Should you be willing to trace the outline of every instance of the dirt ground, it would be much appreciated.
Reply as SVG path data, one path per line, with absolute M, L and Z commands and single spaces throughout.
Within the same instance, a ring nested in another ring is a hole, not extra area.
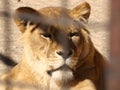
M 0 0 L 0 54 L 6 55 L 12 58 L 17 62 L 19 62 L 23 53 L 22 43 L 20 39 L 21 33 L 13 21 L 12 15 L 16 8 L 24 6 L 28 6 L 33 8 L 38 9 L 48 6 L 60 6 L 68 8 L 70 8 L 70 9 L 81 3 L 81 2 L 85 0 L 22 0 L 19 2 L 18 2 L 19 0 Z M 88 25 L 91 33 L 91 37 L 93 41 L 95 46 L 104 56 L 108 58 L 109 56 L 109 32 L 108 27 L 107 27 L 109 23 L 110 9 L 109 0 L 86 0 L 91 6 L 92 10 L 91 12 L 91 16 L 90 16 Z M 5 65 L 0 61 L 0 71 L 1 73 L 7 71 L 9 67 Z

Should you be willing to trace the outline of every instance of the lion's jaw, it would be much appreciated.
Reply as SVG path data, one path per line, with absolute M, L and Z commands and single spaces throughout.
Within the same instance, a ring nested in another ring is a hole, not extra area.
M 31 66 L 29 62 L 29 64 L 31 68 L 31 70 L 35 73 L 32 73 L 37 75 L 38 83 L 39 81 L 40 85 L 44 85 L 43 86 L 51 88 L 51 90 L 55 90 L 59 88 L 63 90 L 63 88 L 69 88 L 71 83 L 72 83 L 72 81 L 74 78 L 73 71 L 69 68 L 67 66 L 63 67 L 65 66 L 62 67 L 62 66 L 57 70 L 50 69 L 52 68 L 47 66 L 47 64 L 45 67 L 45 62 L 37 61 L 39 62 L 33 62 L 32 60 L 31 64 Z M 49 71 L 49 69 L 52 70 L 54 71 Z
M 40 60 L 40 59 L 36 61 L 37 60 L 33 60 L 37 57 L 33 57 L 35 58 L 29 56 L 31 54 L 26 53 L 28 54 L 28 56 L 26 54 L 27 58 L 27 61 L 30 63 L 28 63 L 33 71 L 34 72 L 40 75 L 40 78 L 44 77 L 43 78 L 45 82 L 50 82 L 52 81 L 53 82 L 58 86 L 62 86 L 62 87 L 66 85 L 68 85 L 68 83 L 69 83 L 74 79 L 73 72 L 73 71 L 70 67 L 71 65 L 70 64 L 72 63 L 68 63 L 63 60 L 56 62 L 53 63 L 55 64 L 50 65 L 50 61 L 48 64 L 44 61 L 48 61 L 44 59 L 48 59 L 46 58 L 40 58 L 43 60 Z M 45 77 L 47 78 L 44 78 Z
M 64 70 L 59 70 L 52 72 L 51 77 L 56 83 L 58 85 L 65 85 L 69 83 L 69 82 L 73 80 L 73 72 L 71 70 L 67 69 L 66 70 L 62 69 Z
M 65 62 L 66 61 L 62 60 L 56 62 L 56 60 L 53 65 L 53 62 L 51 66 L 51 62 L 45 62 L 49 60 L 46 60 L 50 58 L 39 58 L 39 59 L 34 56 L 32 55 L 34 54 L 30 54 L 33 52 L 30 52 L 30 49 L 28 50 L 25 49 L 26 55 L 26 61 L 29 63 L 27 63 L 31 68 L 31 70 L 35 73 L 39 74 L 40 78 L 41 78 L 46 82 L 51 82 L 51 81 L 55 83 L 56 85 L 61 86 L 61 85 L 63 86 L 67 84 L 74 78 L 73 74 L 72 69 L 69 68 L 69 65 L 68 67 L 66 62 L 66 65 Z M 66 66 L 64 66 L 65 64 Z M 47 78 L 44 78 L 45 77 Z

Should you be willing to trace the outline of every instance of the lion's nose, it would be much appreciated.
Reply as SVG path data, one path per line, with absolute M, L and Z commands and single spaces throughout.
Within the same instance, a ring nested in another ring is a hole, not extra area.
M 65 60 L 70 57 L 73 53 L 73 51 L 71 50 L 67 51 L 57 51 L 56 53 L 60 56 L 64 58 Z

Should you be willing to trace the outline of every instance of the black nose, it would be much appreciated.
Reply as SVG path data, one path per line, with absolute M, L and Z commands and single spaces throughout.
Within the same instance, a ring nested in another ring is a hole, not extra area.
M 73 53 L 73 51 L 71 50 L 67 51 L 60 51 L 56 52 L 57 54 L 65 59 L 69 58 Z

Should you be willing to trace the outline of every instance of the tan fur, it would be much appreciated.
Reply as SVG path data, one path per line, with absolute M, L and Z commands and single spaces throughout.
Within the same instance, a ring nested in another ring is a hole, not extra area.
M 89 33 L 86 27 L 86 23 L 89 17 L 90 13 L 90 6 L 88 3 L 84 2 L 71 10 L 65 8 L 59 7 L 49 7 L 43 8 L 38 11 L 28 7 L 22 7 L 17 9 L 14 16 L 14 19 L 18 27 L 19 27 L 23 34 L 22 39 L 23 37 L 24 55 L 22 61 L 3 77 L 3 81 L 5 82 L 6 86 L 6 90 L 103 90 L 103 82 L 104 64 L 105 62 L 102 56 L 95 48 L 89 36 Z M 0 90 L 4 90 L 5 89 L 0 89 Z

